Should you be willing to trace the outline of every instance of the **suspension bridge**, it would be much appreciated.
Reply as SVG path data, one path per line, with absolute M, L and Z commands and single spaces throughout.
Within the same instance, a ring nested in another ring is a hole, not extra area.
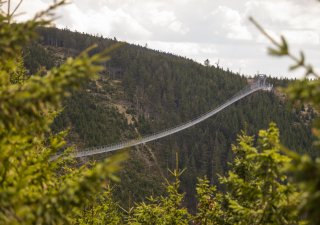
M 82 150 L 78 150 L 72 153 L 71 157 L 77 158 L 95 155 L 98 154 L 116 151 L 122 149 L 131 147 L 157 140 L 181 131 L 193 126 L 211 117 L 224 109 L 234 103 L 242 99 L 251 94 L 260 90 L 271 91 L 273 87 L 272 85 L 266 82 L 266 75 L 257 75 L 254 80 L 254 82 L 250 84 L 241 90 L 221 105 L 212 110 L 197 117 L 189 121 L 174 127 L 149 135 L 143 137 L 139 139 L 122 142 L 112 145 L 89 148 Z M 51 160 L 54 160 L 61 156 L 59 154 L 52 157 L 51 156 Z

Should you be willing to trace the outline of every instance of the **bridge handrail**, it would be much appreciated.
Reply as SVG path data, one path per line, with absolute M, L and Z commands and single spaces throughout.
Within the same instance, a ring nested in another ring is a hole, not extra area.
M 149 142 L 169 135 L 185 129 L 203 121 L 204 120 L 212 116 L 228 106 L 252 93 L 262 89 L 270 87 L 268 84 L 262 83 L 257 82 L 246 87 L 241 90 L 234 95 L 230 98 L 224 103 L 218 106 L 214 109 L 200 115 L 192 119 L 181 124 L 176 125 L 176 126 L 159 131 L 134 140 L 124 141 L 114 144 L 87 148 L 83 150 L 76 150 L 73 155 L 73 157 L 80 157 L 109 152 L 125 148 L 134 146 L 140 144 Z M 51 158 L 53 160 L 59 157 L 59 154 Z

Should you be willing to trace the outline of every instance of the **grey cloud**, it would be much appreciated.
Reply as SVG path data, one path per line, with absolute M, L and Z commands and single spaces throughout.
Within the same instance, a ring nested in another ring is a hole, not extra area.
M 63 17 L 56 22 L 59 26 L 90 33 L 113 37 L 136 43 L 150 43 L 150 47 L 183 55 L 201 62 L 207 58 L 214 60 L 220 59 L 221 63 L 233 70 L 238 71 L 240 67 L 244 73 L 251 74 L 258 70 L 274 74 L 286 74 L 286 68 L 276 60 L 268 57 L 265 50 L 269 43 L 248 20 L 248 16 L 253 16 L 272 34 L 284 33 L 295 48 L 305 48 L 309 56 L 310 61 L 319 65 L 320 53 L 319 49 L 320 37 L 320 4 L 313 0 L 227 0 L 147 0 L 76 0 L 71 4 L 58 12 Z M 33 0 L 24 5 L 24 11 L 33 12 L 36 5 L 48 4 L 49 0 Z M 287 66 L 289 62 L 284 60 L 280 62 Z

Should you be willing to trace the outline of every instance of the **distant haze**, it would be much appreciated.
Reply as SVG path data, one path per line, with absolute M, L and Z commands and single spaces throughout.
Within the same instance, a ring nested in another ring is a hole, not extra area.
M 288 40 L 294 52 L 303 49 L 307 56 L 307 60 L 320 69 L 320 3 L 314 0 L 187 0 L 76 0 L 71 4 L 66 6 L 58 11 L 59 18 L 56 22 L 57 27 L 70 29 L 93 34 L 97 34 L 112 38 L 142 45 L 146 44 L 150 48 L 169 52 L 190 58 L 201 63 L 208 58 L 213 65 L 218 62 L 220 66 L 245 75 L 252 75 L 258 72 L 280 77 L 301 77 L 301 71 L 290 73 L 287 69 L 290 64 L 290 60 L 273 58 L 267 55 L 266 50 L 270 44 L 255 28 L 248 20 L 248 16 L 252 16 L 268 31 L 274 35 L 283 34 Z M 52 1 L 46 0 L 24 0 L 20 10 L 27 13 L 18 18 L 23 19 L 30 17 L 35 11 L 46 8 Z

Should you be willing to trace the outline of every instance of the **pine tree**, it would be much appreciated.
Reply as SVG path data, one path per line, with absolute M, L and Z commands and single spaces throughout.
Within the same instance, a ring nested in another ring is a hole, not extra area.
M 88 201 L 94 200 L 93 193 L 102 193 L 106 179 L 115 179 L 115 173 L 119 168 L 123 156 L 115 156 L 89 168 L 85 166 L 75 168 L 72 160 L 68 159 L 68 155 L 73 149 L 66 149 L 64 139 L 66 132 L 55 134 L 51 133 L 50 126 L 55 116 L 61 109 L 61 102 L 63 98 L 69 95 L 71 91 L 76 90 L 90 78 L 95 78 L 97 73 L 103 69 L 98 65 L 109 58 L 107 51 L 97 55 L 89 56 L 87 51 L 83 52 L 80 56 L 74 59 L 70 58 L 58 68 L 53 68 L 44 74 L 26 76 L 26 71 L 23 67 L 21 53 L 22 49 L 36 37 L 36 27 L 50 25 L 52 12 L 65 3 L 65 0 L 57 1 L 47 10 L 39 13 L 31 20 L 21 23 L 14 23 L 14 13 L 0 11 L 0 31 L 1 35 L 0 48 L 0 176 L 0 224 L 70 224 L 73 218 L 77 216 Z M 64 149 L 66 152 L 64 156 L 55 161 L 51 161 L 51 156 Z M 0 0 L 0 6 L 11 3 Z
M 233 146 L 233 151 L 236 156 L 234 160 L 231 164 L 231 169 L 226 176 L 220 178 L 221 183 L 225 185 L 226 191 L 221 204 L 224 206 L 223 217 L 225 223 L 230 224 L 296 224 L 298 223 L 297 208 L 299 194 L 296 192 L 296 188 L 289 182 L 284 174 L 283 168 L 287 166 L 290 161 L 290 158 L 279 153 L 279 131 L 275 124 L 271 123 L 268 130 L 261 130 L 259 134 L 257 147 L 254 147 L 254 138 L 243 133 L 239 136 L 237 145 Z

